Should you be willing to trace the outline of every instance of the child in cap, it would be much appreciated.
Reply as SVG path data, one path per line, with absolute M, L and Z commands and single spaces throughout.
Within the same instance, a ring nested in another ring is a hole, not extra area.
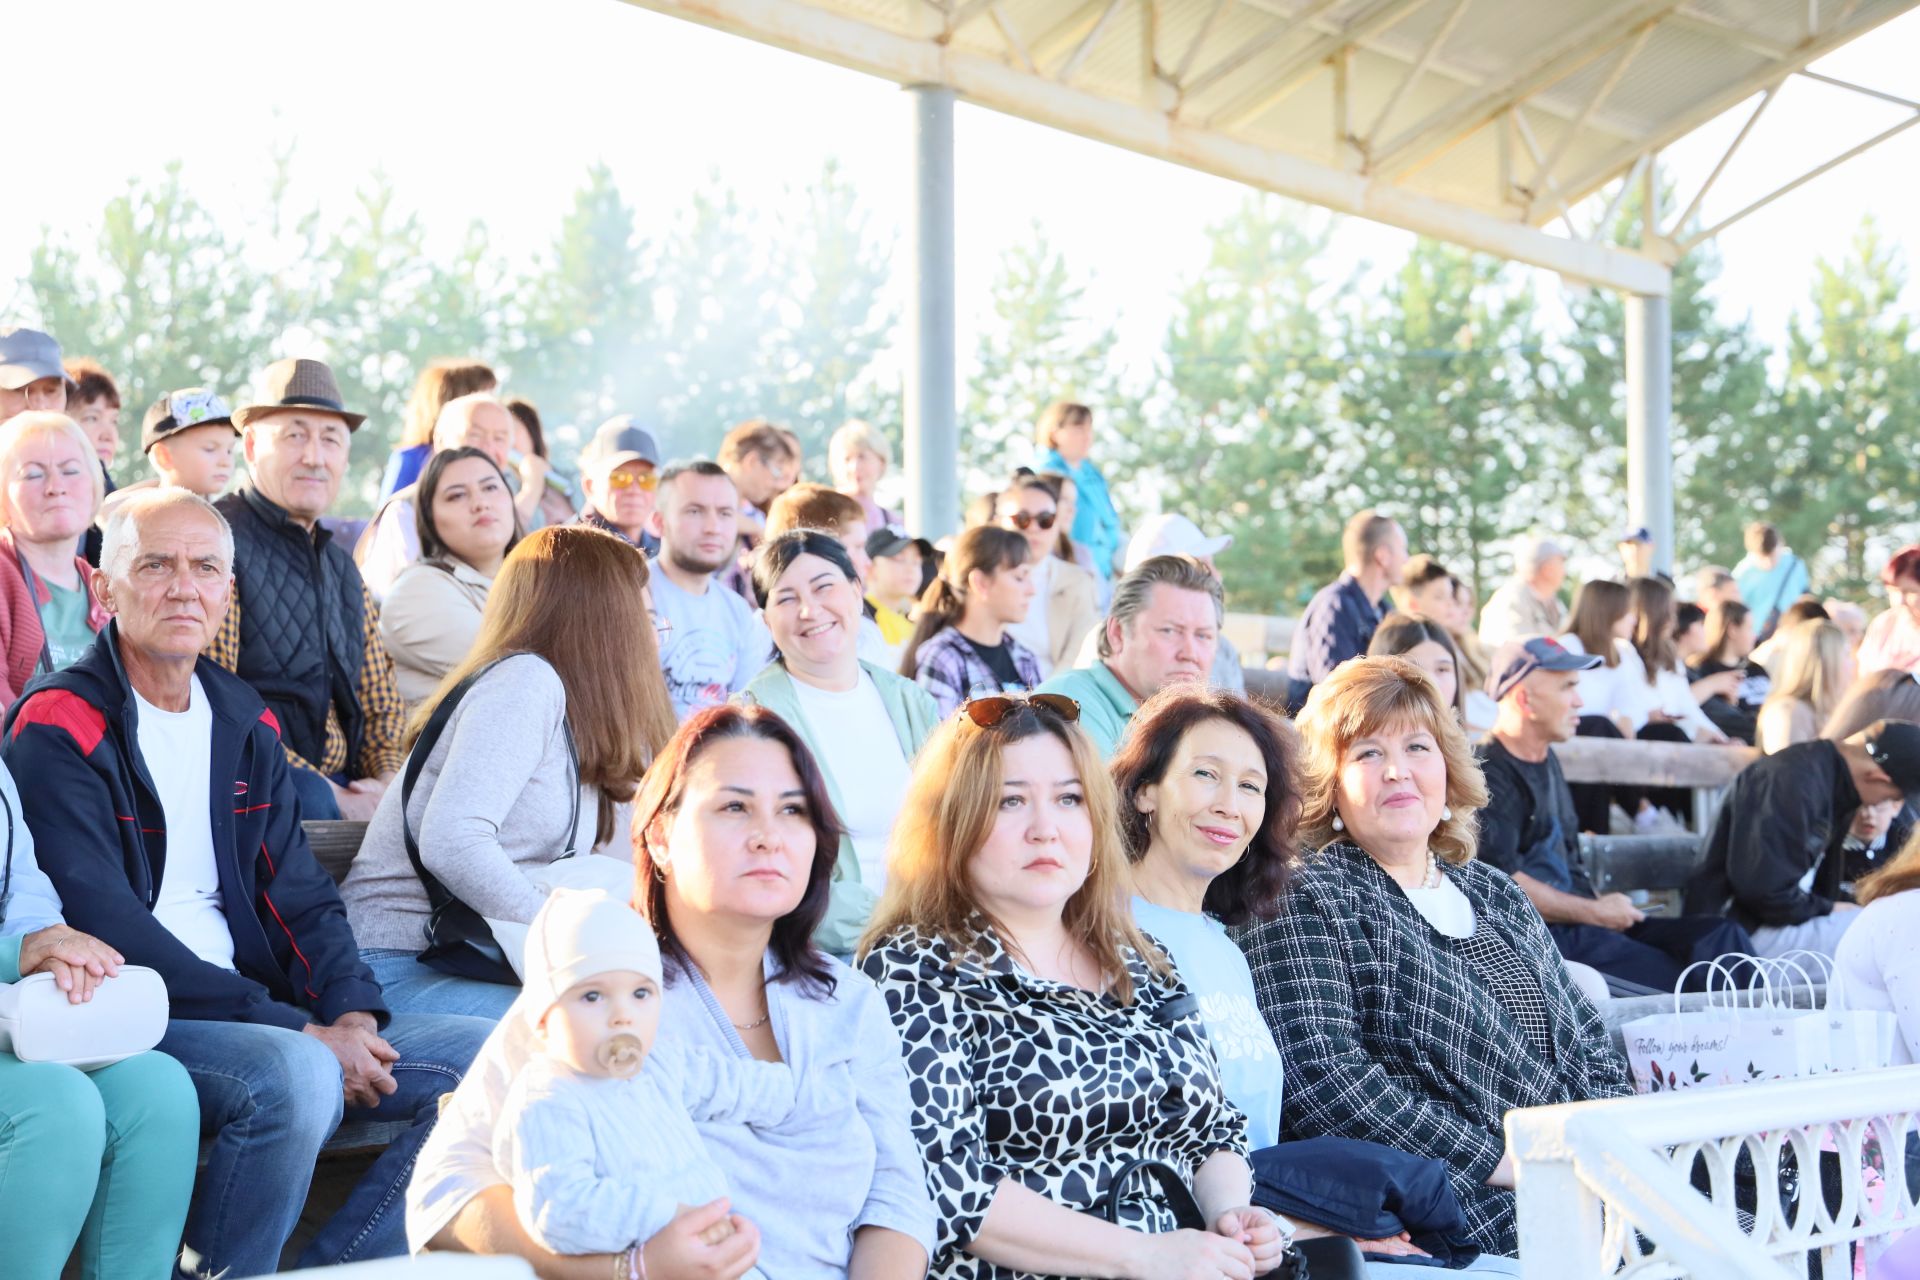
M 509 1017 L 524 1017 L 534 1029 L 538 1048 L 509 1091 L 494 1137 L 494 1158 L 511 1182 L 516 1210 L 530 1235 L 543 1247 L 560 1254 L 620 1253 L 645 1242 L 682 1210 L 725 1196 L 727 1184 L 693 1124 L 695 1117 L 771 1126 L 787 1118 L 795 1103 L 794 1079 L 788 1066 L 657 1044 L 663 976 L 659 945 L 651 928 L 633 909 L 604 893 L 560 890 L 553 893 L 528 927 L 522 993 Z M 711 1245 L 734 1233 L 725 1219 L 702 1237 Z

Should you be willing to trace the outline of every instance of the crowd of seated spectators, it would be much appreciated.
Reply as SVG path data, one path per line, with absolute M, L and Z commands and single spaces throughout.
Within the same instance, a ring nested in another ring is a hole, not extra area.
M 1920 1049 L 1913 800 L 1920 787 L 1920 548 L 1888 565 L 1891 606 L 1856 642 L 1807 592 L 1808 567 L 1762 526 L 1738 569 L 1703 571 L 1682 603 L 1641 529 L 1620 540 L 1626 577 L 1585 581 L 1567 609 L 1565 547 L 1533 537 L 1475 626 L 1471 586 L 1373 509 L 1347 522 L 1341 574 L 1306 606 L 1274 704 L 1249 699 L 1215 558 L 1232 540 L 1172 511 L 1127 528 L 1100 469 L 1094 410 L 1054 404 L 1035 426 L 1036 466 L 981 495 L 967 528 L 935 545 L 882 503 L 891 446 L 865 422 L 832 436 L 828 484 L 805 481 L 799 437 L 761 419 L 716 434 L 712 458 L 665 459 L 643 417 L 620 413 L 589 434 L 575 482 L 552 460 L 539 414 L 477 360 L 437 360 L 421 374 L 375 515 L 350 551 L 336 507 L 364 418 L 321 360 L 279 360 L 242 397 L 194 386 L 160 395 L 140 425 L 153 475 L 113 487 L 120 394 L 105 369 L 21 327 L 0 330 L 1 982 L 45 976 L 75 1006 L 148 968 L 166 989 L 166 1029 L 152 1049 L 88 1071 L 0 1054 L 0 1217 L 20 1276 L 241 1277 L 433 1250 L 519 1255 L 546 1277 L 1254 1277 L 1301 1257 L 1317 1277 L 1519 1273 L 1508 1111 L 1631 1090 L 1596 997 L 1673 988 L 1693 960 L 1812 947 L 1835 957 L 1862 1001 L 1900 1016 L 1904 1061 Z M 1734 776 L 1676 916 L 1594 888 L 1581 864 L 1581 833 L 1680 829 L 1687 792 L 1568 784 L 1554 750 L 1578 734 L 1765 753 Z M 356 1121 L 385 1121 L 391 1138 L 324 1218 L 298 1231 L 322 1148 Z M 303 821 L 366 824 L 343 879 L 321 868 Z M 1426 1178 L 1431 1215 L 1354 1215 L 1353 1202 Z M 620 893 L 570 886 L 613 857 Z

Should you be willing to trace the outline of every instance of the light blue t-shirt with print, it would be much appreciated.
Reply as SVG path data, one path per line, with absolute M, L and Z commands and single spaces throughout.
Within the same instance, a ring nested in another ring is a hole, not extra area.
M 683 722 L 696 710 L 725 703 L 733 693 L 738 692 L 772 660 L 773 646 L 767 627 L 741 596 L 711 579 L 705 594 L 694 596 L 671 581 L 654 557 L 649 563 L 653 573 L 649 582 L 655 612 L 672 626 L 663 646 L 662 663 L 677 718 Z
M 42 581 L 51 598 L 39 611 L 53 670 L 61 670 L 79 661 L 93 645 L 96 634 L 90 625 L 90 595 L 85 585 L 70 590 Z
M 1185 983 L 1198 999 L 1202 1020 L 1218 1061 L 1225 1094 L 1247 1116 L 1249 1146 L 1256 1150 L 1278 1143 L 1283 1093 L 1283 1065 L 1277 1046 L 1259 1009 L 1248 963 L 1221 923 L 1211 917 L 1157 906 L 1136 895 L 1131 901 L 1135 922 L 1164 946 Z

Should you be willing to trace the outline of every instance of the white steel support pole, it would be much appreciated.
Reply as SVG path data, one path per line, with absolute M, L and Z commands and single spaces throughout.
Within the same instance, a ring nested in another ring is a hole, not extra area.
M 958 529 L 959 520 L 959 465 L 956 368 L 954 90 L 943 86 L 915 85 L 906 88 L 912 108 L 914 179 L 910 231 L 913 253 L 913 272 L 907 316 L 908 335 L 904 409 L 904 467 L 907 489 L 905 518 L 913 534 L 935 539 Z
M 1653 538 L 1653 569 L 1670 573 L 1674 562 L 1674 517 L 1670 428 L 1672 382 L 1669 298 L 1629 293 L 1625 307 L 1625 328 L 1628 504 L 1630 525 L 1647 527 Z

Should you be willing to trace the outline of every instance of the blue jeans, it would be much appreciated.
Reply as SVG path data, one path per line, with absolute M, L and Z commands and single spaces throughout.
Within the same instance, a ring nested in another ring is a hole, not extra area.
M 1412 1264 L 1367 1260 L 1366 1264 L 1369 1280 L 1434 1280 L 1438 1277 L 1456 1275 L 1469 1275 L 1519 1277 L 1521 1273 L 1519 1260 L 1483 1253 L 1476 1261 L 1460 1271 Z
M 390 1008 L 397 1013 L 418 1014 L 447 1014 L 484 1018 L 493 1023 L 502 1020 L 520 991 L 519 987 L 472 980 L 443 973 L 419 961 L 416 952 L 395 949 L 367 948 L 360 950 L 360 959 L 371 969 Z
M 301 819 L 311 821 L 335 821 L 342 817 L 333 793 L 331 781 L 322 775 L 297 766 L 290 766 L 289 775 L 298 800 Z
M 332 1052 L 316 1037 L 268 1025 L 171 1020 L 159 1047 L 186 1067 L 199 1097 L 202 1135 L 214 1140 L 187 1219 L 182 1275 L 244 1277 L 273 1274 L 304 1205 L 319 1150 L 344 1118 L 411 1121 L 411 1127 L 382 1153 L 302 1255 L 300 1267 L 315 1267 L 405 1254 L 404 1192 L 417 1153 L 436 1119 L 439 1098 L 456 1086 L 493 1025 L 481 1019 L 425 1015 L 396 1017 L 382 1034 L 401 1057 L 390 1069 L 398 1089 L 374 1107 L 345 1108 L 341 1067 Z

